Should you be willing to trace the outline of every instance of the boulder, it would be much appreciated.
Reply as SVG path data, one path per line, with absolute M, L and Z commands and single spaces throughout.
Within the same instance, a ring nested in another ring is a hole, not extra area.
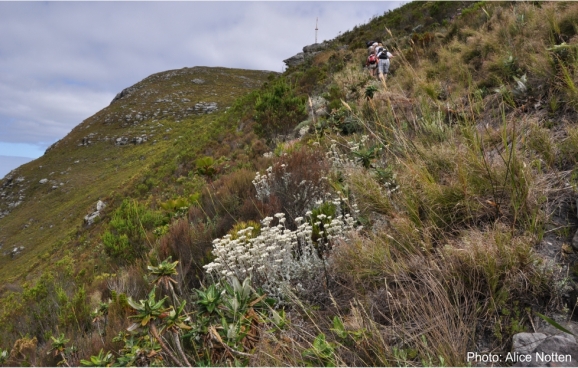
M 578 345 L 574 337 L 568 334 L 560 334 L 548 336 L 543 333 L 520 333 L 513 336 L 512 358 L 513 366 L 520 367 L 544 367 L 548 366 L 565 367 L 577 366 L 578 358 Z M 520 360 L 520 356 L 528 357 Z
M 530 353 L 547 338 L 547 335 L 540 333 L 519 333 L 513 336 L 513 341 L 512 348 L 513 352 L 517 352 L 521 354 L 526 354 Z
M 100 217 L 100 213 L 106 206 L 106 205 L 103 201 L 99 200 L 96 205 L 96 211 L 93 212 L 85 216 L 84 219 L 85 224 L 88 226 L 92 225 L 95 221 L 97 217 Z
M 204 113 L 209 114 L 217 110 L 218 109 L 217 104 L 216 102 L 199 102 L 194 105 L 193 110 L 197 113 Z M 186 110 L 190 111 L 190 108 Z

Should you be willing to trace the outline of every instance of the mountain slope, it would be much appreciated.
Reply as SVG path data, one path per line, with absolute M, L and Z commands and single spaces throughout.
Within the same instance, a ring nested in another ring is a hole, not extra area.
M 78 194 L 84 202 L 67 240 L 45 256 L 44 270 L 4 285 L 0 309 L 0 347 L 0 364 L 140 365 L 359 366 L 467 366 L 484 363 L 467 352 L 521 353 L 518 332 L 560 334 L 542 315 L 551 316 L 566 329 L 577 332 L 575 304 L 578 293 L 576 190 L 578 179 L 578 129 L 574 123 L 578 114 L 578 6 L 573 3 L 413 2 L 358 27 L 325 44 L 308 48 L 286 72 L 234 101 L 227 113 L 202 115 L 178 123 L 167 119 L 148 126 L 146 132 L 132 126 L 139 109 L 125 103 L 146 89 L 126 89 L 109 108 L 108 130 L 122 129 L 127 139 L 147 133 L 147 142 L 132 146 L 114 146 L 121 134 L 109 133 L 108 146 L 128 159 L 118 159 L 101 149 L 84 158 L 89 166 L 97 155 L 113 187 L 106 193 Z M 389 76 L 377 80 L 364 69 L 368 40 L 383 41 L 393 54 Z M 92 149 L 105 141 L 78 147 L 92 139 L 79 128 L 74 142 L 61 142 L 73 152 Z M 99 197 L 107 206 L 93 225 L 82 225 L 82 216 L 93 211 Z M 556 349 L 575 349 L 576 343 L 558 335 Z M 162 103 L 153 97 L 146 105 Z M 149 113 L 164 111 L 150 106 Z
M 176 157 L 187 147 L 200 152 L 211 140 L 209 125 L 214 117 L 225 112 L 235 99 L 260 86 L 271 72 L 199 67 L 157 73 L 122 91 L 109 106 L 82 122 L 65 137 L 50 147 L 43 156 L 13 171 L 0 182 L 0 246 L 0 279 L 2 283 L 16 281 L 26 275 L 31 278 L 61 255 L 62 246 L 75 241 L 77 230 L 83 227 L 83 218 L 94 211 L 98 200 L 106 202 L 132 188 L 136 181 L 156 165 L 176 163 Z

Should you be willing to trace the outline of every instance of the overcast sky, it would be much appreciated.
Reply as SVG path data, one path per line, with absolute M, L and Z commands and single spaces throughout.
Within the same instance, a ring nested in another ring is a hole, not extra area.
M 0 2 L 0 123 L 0 178 L 16 167 L 42 155 L 47 147 L 67 134 L 74 127 L 109 104 L 118 92 L 157 72 L 195 66 L 216 66 L 277 71 L 281 72 L 285 66 L 282 60 L 294 55 L 315 41 L 315 19 L 319 18 L 318 41 L 328 40 L 387 11 L 400 6 L 403 2 L 306 2 L 132 2 Z

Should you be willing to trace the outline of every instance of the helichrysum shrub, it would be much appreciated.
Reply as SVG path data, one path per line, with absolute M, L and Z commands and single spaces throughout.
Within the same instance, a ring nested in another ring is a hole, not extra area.
M 287 294 L 287 288 L 299 293 L 301 286 L 301 281 L 317 278 L 323 268 L 324 256 L 320 249 L 327 249 L 327 247 L 320 248 L 320 242 L 331 242 L 335 238 L 344 238 L 347 231 L 354 229 L 355 221 L 350 214 L 343 214 L 341 207 L 337 207 L 342 201 L 337 200 L 334 204 L 337 208 L 335 218 L 324 217 L 323 237 L 319 238 L 314 243 L 312 236 L 315 226 L 320 227 L 321 221 L 313 223 L 302 217 L 296 218 L 297 229 L 293 231 L 288 229 L 284 225 L 286 221 L 285 214 L 281 213 L 275 214 L 278 224 L 273 226 L 274 217 L 267 217 L 262 220 L 260 234 L 255 237 L 250 236 L 254 229 L 250 226 L 237 232 L 237 238 L 233 240 L 230 234 L 213 241 L 213 248 L 214 261 L 204 266 L 208 273 L 216 275 L 219 279 L 234 276 L 239 279 L 252 278 L 255 286 L 260 287 L 273 298 L 282 301 Z M 306 218 L 312 219 L 312 211 L 307 211 Z

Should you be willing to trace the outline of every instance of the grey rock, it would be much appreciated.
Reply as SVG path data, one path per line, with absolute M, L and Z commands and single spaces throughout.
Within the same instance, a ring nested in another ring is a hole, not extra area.
M 138 136 L 133 138 L 131 141 L 132 143 L 137 144 L 141 144 L 147 141 L 148 139 L 147 135 L 142 134 L 144 135 L 140 136 Z
M 193 79 L 192 82 L 196 84 L 203 84 L 206 82 L 202 79 L 196 78 L 197 79 Z
M 125 145 L 129 142 L 129 138 L 125 137 L 120 137 L 116 139 L 115 144 L 116 145 Z
M 12 258 L 18 255 L 24 250 L 24 246 L 19 246 L 21 247 L 14 247 L 10 253 L 11 258 Z
M 40 180 L 39 182 L 40 184 L 44 184 L 49 181 L 47 180 L 49 179 L 44 178 Z
M 563 335 L 554 335 L 543 338 L 544 334 L 538 333 L 533 334 L 525 333 L 527 335 L 534 335 L 533 337 L 515 338 L 518 334 L 513 337 L 519 342 L 524 341 L 531 346 L 536 343 L 540 343 L 529 353 L 527 344 L 525 350 L 523 345 L 522 350 L 516 351 L 514 347 L 514 351 L 523 354 L 529 354 L 529 361 L 517 361 L 513 366 L 522 367 L 548 367 L 552 366 L 561 367 L 566 367 L 575 366 L 578 359 L 578 345 L 575 340 Z M 540 337 L 544 340 L 539 342 Z
M 537 332 L 543 333 L 549 336 L 552 335 L 559 335 L 564 337 L 576 343 L 576 338 L 571 334 L 564 332 L 549 324 L 543 323 L 541 327 L 539 327 Z M 576 333 L 576 326 L 574 322 L 570 321 L 566 322 L 562 319 L 556 318 L 556 316 L 552 316 L 561 326 L 573 333 Z M 573 289 L 570 287 L 571 291 Z
M 200 113 L 204 113 L 209 114 L 217 110 L 218 108 L 217 103 L 215 102 L 200 102 L 196 104 L 195 104 L 193 108 L 195 112 Z
M 513 342 L 512 351 L 517 352 L 521 354 L 526 354 L 530 353 L 547 338 L 547 335 L 540 333 L 528 333 L 524 332 L 513 335 Z
M 305 53 L 302 52 L 282 61 L 289 67 L 296 66 L 302 64 L 305 60 Z
M 283 60 L 285 64 L 289 67 L 298 65 L 302 63 L 309 58 L 322 51 L 327 49 L 330 43 L 324 42 L 322 43 L 318 43 L 310 45 L 303 47 L 303 52 L 297 54 L 287 59 Z
M 317 43 L 303 47 L 303 52 L 306 53 L 311 53 L 318 52 L 326 50 L 329 46 L 329 44 L 328 42 L 324 42 L 322 43 Z
M 115 97 L 111 102 L 110 105 L 121 99 L 129 96 L 139 88 L 137 87 L 134 86 L 123 89 L 120 93 L 118 93 Z
M 96 205 L 96 211 L 93 212 L 89 214 L 84 217 L 84 220 L 87 225 L 88 226 L 92 225 L 95 221 L 97 217 L 100 217 L 100 213 L 106 206 L 106 205 L 103 201 L 99 200 Z

